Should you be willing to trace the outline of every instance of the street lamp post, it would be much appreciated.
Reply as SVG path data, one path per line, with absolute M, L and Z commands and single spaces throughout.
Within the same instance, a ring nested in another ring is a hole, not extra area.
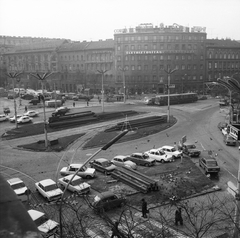
M 19 102 L 19 106 L 23 105 L 21 103 L 20 87 L 20 80 L 18 77 L 16 80 L 18 83 L 18 90 Z
M 186 74 L 185 73 L 183 77 L 182 76 L 181 85 L 181 92 L 182 94 L 184 92 L 183 87 L 184 89 L 183 84 L 183 78 L 185 80 L 185 77 L 188 75 Z
M 78 169 L 73 175 L 67 184 L 65 188 L 61 197 L 59 208 L 59 214 L 60 232 L 60 238 L 63 238 L 62 221 L 62 209 L 63 199 L 67 189 L 68 189 L 69 184 L 71 183 L 74 178 L 78 173 L 83 166 L 84 166 L 94 157 L 100 152 L 103 150 L 106 150 L 115 143 L 119 140 L 125 135 L 128 133 L 128 130 L 125 130 L 123 131 L 109 142 L 101 148 L 99 149 L 86 160 Z
M 52 72 L 46 72 L 48 73 L 44 73 L 42 77 L 39 73 L 34 74 L 32 73 L 29 74 L 31 75 L 37 79 L 41 81 L 42 91 L 43 106 L 44 120 L 44 126 L 45 142 L 45 146 L 47 149 L 48 145 L 47 130 L 46 114 L 45 109 L 45 104 L 44 93 L 43 80 L 44 80 L 49 77 L 49 76 L 53 74 Z
M 172 70 L 169 68 L 168 70 L 164 70 L 167 74 L 168 79 L 167 83 L 168 81 L 167 85 L 168 93 L 168 111 L 167 122 L 170 123 L 170 88 L 171 74 L 175 72 L 177 70 L 176 68 Z
M 122 72 L 123 76 L 123 82 L 124 96 L 124 103 L 126 103 L 126 89 L 125 74 L 126 68 L 119 67 L 119 70 Z
M 102 112 L 104 112 L 104 83 L 103 85 L 104 81 L 104 74 L 109 70 L 97 70 L 97 72 L 99 72 L 102 76 Z
M 15 122 L 16 128 L 18 128 L 17 119 L 17 114 L 16 101 L 16 97 L 14 89 L 15 82 L 14 84 L 14 79 L 18 79 L 16 78 L 21 75 L 23 72 L 16 72 L 14 73 L 7 73 L 7 75 L 10 79 L 11 77 L 13 81 L 13 85 L 14 101 L 14 106 L 15 118 Z

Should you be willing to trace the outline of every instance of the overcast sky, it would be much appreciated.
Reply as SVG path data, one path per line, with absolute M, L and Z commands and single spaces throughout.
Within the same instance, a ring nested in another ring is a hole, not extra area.
M 0 35 L 17 36 L 45 37 L 50 38 L 62 38 L 80 41 L 86 40 L 91 41 L 102 39 L 113 39 L 115 29 L 134 27 L 142 23 L 152 23 L 158 26 L 161 22 L 165 25 L 171 25 L 175 23 L 188 27 L 199 26 L 206 27 L 207 38 L 228 38 L 240 40 L 240 0 L 0 0 Z

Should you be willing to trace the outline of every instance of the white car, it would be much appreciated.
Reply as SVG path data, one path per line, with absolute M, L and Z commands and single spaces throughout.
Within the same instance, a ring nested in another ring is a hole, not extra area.
M 43 237 L 49 237 L 57 232 L 59 225 L 58 223 L 54 221 L 47 218 L 45 214 L 39 211 L 35 210 L 28 210 L 28 212 L 30 216 L 36 225 L 39 231 L 42 232 Z
M 32 117 L 38 116 L 38 112 L 34 111 L 28 111 L 22 115 Z
M 162 150 L 167 154 L 170 155 L 174 158 L 172 159 L 181 158 L 182 154 L 182 152 L 175 149 L 175 147 L 171 146 L 166 146 L 168 145 L 164 146 L 157 149 Z
M 6 117 L 6 115 L 0 115 L 0 122 L 5 121 L 9 118 Z
M 13 123 L 14 121 L 15 123 L 15 115 L 11 117 L 9 117 L 9 121 Z M 23 116 L 21 115 L 17 115 L 16 119 L 17 117 L 17 120 L 21 117 Z
M 173 162 L 174 160 L 173 156 L 169 154 L 167 154 L 162 150 L 156 149 L 152 149 L 150 150 L 145 152 L 145 154 L 147 154 L 150 158 L 154 159 L 158 162 L 164 163 L 167 162 Z
M 28 201 L 28 199 L 30 195 L 30 191 L 26 186 L 22 180 L 18 178 L 14 178 L 7 180 L 7 181 L 18 197 L 22 202 Z
M 32 118 L 28 116 L 21 116 L 18 120 L 17 118 L 17 123 L 20 124 L 31 122 L 33 118 Z
M 137 168 L 137 167 L 136 163 L 135 163 L 131 161 L 126 158 L 128 156 L 119 155 L 117 156 L 116 156 L 110 161 L 115 165 L 121 167 L 126 167 L 136 170 Z
M 222 131 L 222 133 L 224 136 L 228 134 L 227 129 L 228 128 L 223 128 Z
M 82 178 L 76 175 L 70 183 L 69 182 L 72 179 L 73 175 L 68 175 L 68 176 L 61 178 L 58 180 L 60 185 L 66 188 L 67 184 L 69 183 L 69 185 L 67 189 L 71 191 L 72 192 L 80 194 L 86 194 L 90 192 L 90 187 L 92 186 L 87 183 L 85 181 L 84 183 Z
M 44 197 L 49 201 L 52 201 L 60 199 L 63 193 L 61 189 L 57 187 L 57 184 L 51 179 L 46 179 L 39 182 L 35 183 L 36 190 Z
M 96 170 L 93 168 L 89 168 L 85 166 L 82 166 L 82 164 L 71 164 L 67 167 L 63 167 L 60 172 L 61 175 L 64 176 L 68 175 L 73 174 L 81 167 L 81 168 L 77 174 L 78 175 L 85 178 L 90 179 L 95 177 L 96 175 Z

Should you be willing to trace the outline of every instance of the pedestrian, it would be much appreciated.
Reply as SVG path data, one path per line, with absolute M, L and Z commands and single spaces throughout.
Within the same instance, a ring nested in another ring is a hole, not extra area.
M 178 226 L 178 222 L 181 224 L 179 225 L 183 225 L 183 220 L 181 212 L 181 208 L 177 208 L 176 212 L 175 213 L 175 225 Z
M 87 106 L 89 106 L 89 99 L 87 99 Z
M 143 218 L 147 218 L 147 214 L 148 210 L 147 207 L 147 203 L 143 197 L 142 202 L 142 216 Z
M 113 226 L 111 230 L 112 232 L 111 238 L 118 237 L 116 238 L 121 238 L 120 235 L 120 233 L 118 229 L 119 222 L 117 221 L 116 221 Z
M 75 107 L 75 102 L 73 102 L 73 107 Z
M 25 106 L 25 112 L 27 112 L 27 106 Z
M 101 103 L 101 98 L 99 98 L 99 103 Z

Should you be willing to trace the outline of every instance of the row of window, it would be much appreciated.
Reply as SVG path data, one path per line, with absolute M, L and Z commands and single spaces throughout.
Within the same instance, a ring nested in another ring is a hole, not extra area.
M 214 58 L 216 59 L 220 58 L 218 59 L 239 59 L 240 57 L 240 52 L 224 53 L 218 53 L 212 54 L 214 53 L 210 52 L 208 54 L 209 59 L 212 59 L 214 54 Z
M 164 70 L 166 68 L 171 68 L 171 65 L 159 65 L 159 68 L 157 65 L 153 65 L 151 66 L 147 65 L 141 66 L 143 65 L 136 65 L 138 66 L 133 65 L 129 66 L 130 65 L 125 65 L 124 68 L 127 72 L 129 70 L 133 71 L 136 70 L 140 71 L 142 70 L 146 71 L 151 70 L 155 71 L 160 70 Z M 195 64 L 189 64 L 185 65 L 185 64 L 180 65 L 176 64 L 174 68 L 176 68 L 178 70 L 197 70 L 197 65 Z M 203 70 L 204 68 L 203 64 L 200 64 L 200 70 Z M 122 69 L 121 68 L 121 66 L 119 66 L 118 70 Z
M 123 45 L 125 46 L 119 45 L 117 46 L 117 50 L 120 51 L 123 49 L 126 51 L 133 50 L 196 50 L 198 49 L 198 45 L 196 44 L 165 44 L 161 43 L 163 44 L 148 44 L 140 45 L 142 44 L 134 45 Z M 204 45 L 202 44 L 201 43 L 201 47 L 202 51 L 204 49 Z
M 175 35 L 147 35 L 141 36 L 141 35 L 117 37 L 117 42 L 119 42 L 126 41 L 124 42 L 131 41 L 169 41 L 178 41 L 182 40 L 197 41 L 204 41 L 206 37 L 202 35 L 195 35 L 183 34 L 177 35 L 173 34 Z
M 235 69 L 239 68 L 240 62 L 208 62 L 208 69 L 212 69 L 212 68 L 216 69 L 220 69 L 224 68 L 222 69 L 229 68 L 233 68 L 231 69 L 237 68 Z
M 127 55 L 123 57 L 124 61 L 130 61 L 141 60 L 145 61 L 158 60 L 197 60 L 197 55 L 193 54 L 185 55 L 187 54 L 181 55 L 166 55 L 162 54 L 160 55 Z M 122 56 L 117 56 L 117 60 L 118 62 L 122 61 Z M 203 55 L 200 55 L 200 59 L 202 60 L 204 59 Z
M 144 82 L 147 83 L 150 81 L 158 83 L 162 83 L 166 82 L 167 79 L 166 76 L 160 75 L 162 76 L 152 75 L 146 75 L 142 76 L 140 75 L 138 76 L 134 75 L 132 76 L 125 76 L 126 83 L 127 82 L 129 82 L 144 83 Z M 187 81 L 194 80 L 203 80 L 203 75 L 198 75 L 200 76 L 194 75 L 188 75 L 184 77 L 178 76 L 173 76 L 171 79 L 171 80 L 176 81 L 182 81 L 189 80 Z M 122 76 L 120 75 L 116 77 L 118 82 L 123 82 Z

